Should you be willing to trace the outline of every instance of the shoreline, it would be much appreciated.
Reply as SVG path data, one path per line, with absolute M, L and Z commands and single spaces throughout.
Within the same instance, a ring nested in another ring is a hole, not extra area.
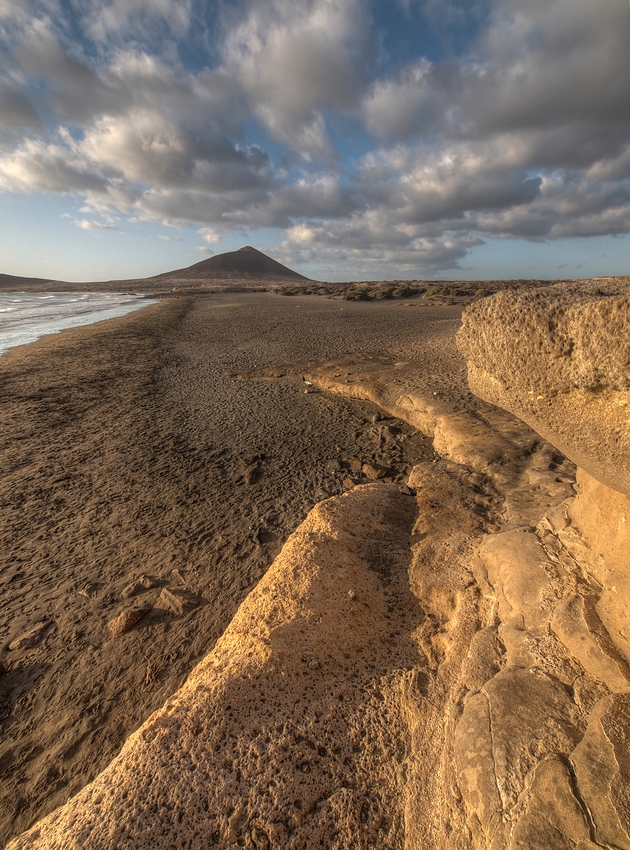
M 56 330 L 46 331 L 38 335 L 35 339 L 20 343 L 16 345 L 10 345 L 4 350 L 0 349 L 0 360 L 7 356 L 7 354 L 15 349 L 19 349 L 25 346 L 34 344 L 45 338 L 57 335 L 66 331 L 78 330 L 102 322 L 115 321 L 135 312 L 160 303 L 162 299 L 158 296 L 140 295 L 138 300 L 153 300 L 154 304 L 141 305 L 132 307 L 125 312 L 119 315 L 100 318 L 96 318 L 91 321 L 82 323 L 74 326 L 63 327 Z M 76 314 L 76 316 L 66 318 L 66 320 L 77 318 L 80 314 Z M 109 294 L 118 294 L 125 296 L 126 293 L 106 293 Z M 15 294 L 31 294 L 27 292 Z M 53 294 L 67 294 L 59 292 Z M 97 292 L 92 294 L 101 294 Z
M 177 688 L 225 629 L 241 602 L 267 569 L 285 541 L 316 503 L 345 489 L 346 458 L 390 464 L 399 481 L 417 460 L 433 456 L 427 441 L 391 417 L 374 426 L 375 407 L 306 391 L 302 375 L 307 365 L 336 358 L 390 357 L 392 368 L 406 354 L 409 368 L 451 356 L 434 344 L 451 338 L 459 322 L 457 308 L 436 307 L 405 309 L 400 304 L 356 305 L 248 294 L 198 299 L 170 299 L 127 315 L 48 336 L 9 351 L 0 361 L 2 385 L 0 456 L 8 472 L 2 484 L 0 543 L 9 554 L 2 570 L 3 697 L 0 707 L 4 735 L 0 758 L 3 769 L 3 839 L 19 833 L 80 788 L 110 761 L 129 734 Z M 112 637 L 107 624 L 121 612 L 147 602 L 153 607 L 128 633 Z M 165 606 L 162 590 L 175 587 L 190 594 L 196 605 L 179 613 Z M 35 645 L 8 651 L 7 645 L 41 623 L 45 624 Z M 382 446 L 382 428 L 392 428 L 406 440 Z M 124 593 L 145 575 L 154 586 Z

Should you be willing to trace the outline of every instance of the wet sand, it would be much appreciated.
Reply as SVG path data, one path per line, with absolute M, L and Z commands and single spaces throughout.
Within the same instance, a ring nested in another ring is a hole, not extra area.
M 461 308 L 424 305 L 420 302 L 354 303 L 304 297 L 284 298 L 266 294 L 224 295 L 166 301 L 129 316 L 65 333 L 13 351 L 0 360 L 0 642 L 5 672 L 0 675 L 0 839 L 5 842 L 74 794 L 113 758 L 130 732 L 180 686 L 194 665 L 210 651 L 243 599 L 267 569 L 286 538 L 319 500 L 343 491 L 358 462 L 379 463 L 390 470 L 387 478 L 402 485 L 412 464 L 433 455 L 427 441 L 401 421 L 373 422 L 377 408 L 311 391 L 301 375 L 323 361 L 407 363 L 423 385 L 459 401 L 466 396 L 463 364 L 453 346 Z M 154 607 L 129 632 L 113 637 L 106 624 L 120 612 L 147 604 Z M 182 587 L 199 604 L 180 614 L 164 606 L 163 586 Z M 44 624 L 33 646 L 8 650 L 10 644 L 37 624 Z M 125 598 L 122 592 L 143 575 L 153 585 Z M 383 424 L 400 439 L 383 441 Z

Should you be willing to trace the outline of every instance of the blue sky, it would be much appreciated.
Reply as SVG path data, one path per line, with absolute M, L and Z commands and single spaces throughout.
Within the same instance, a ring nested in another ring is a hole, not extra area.
M 251 244 L 305 274 L 322 280 L 583 277 L 630 274 L 630 14 L 625 0 L 299 0 L 0 0 L 0 272 L 75 281 L 139 277 L 189 265 L 207 256 Z

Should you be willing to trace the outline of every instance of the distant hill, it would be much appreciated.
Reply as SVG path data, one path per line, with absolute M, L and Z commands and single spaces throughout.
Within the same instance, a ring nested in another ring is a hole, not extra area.
M 153 280 L 236 281 L 282 281 L 295 280 L 308 281 L 309 279 L 274 260 L 251 246 L 246 246 L 236 251 L 226 252 L 206 259 L 186 268 L 172 271 L 154 276 Z
M 0 274 L 0 291 L 17 291 L 21 290 L 30 291 L 45 291 L 58 286 L 64 286 L 63 282 L 55 281 L 49 279 L 29 278 L 4 274 Z
M 149 278 L 76 283 L 0 274 L 0 291 L 127 291 L 146 292 L 162 288 L 160 284 L 166 284 L 170 290 L 173 281 L 186 281 L 193 282 L 197 285 L 205 281 L 214 284 L 234 285 L 238 283 L 253 285 L 257 283 L 306 281 L 310 280 L 250 246 L 246 246 L 236 251 L 223 253 L 201 261 L 189 267 L 159 274 Z

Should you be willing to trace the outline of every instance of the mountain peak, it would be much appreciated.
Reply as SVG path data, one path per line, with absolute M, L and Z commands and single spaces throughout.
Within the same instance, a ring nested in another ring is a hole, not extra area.
M 251 246 L 245 246 L 237 250 L 215 255 L 186 268 L 172 271 L 155 276 L 161 279 L 196 280 L 245 282 L 270 281 L 285 282 L 291 280 L 309 280 L 302 275 L 285 266 Z

